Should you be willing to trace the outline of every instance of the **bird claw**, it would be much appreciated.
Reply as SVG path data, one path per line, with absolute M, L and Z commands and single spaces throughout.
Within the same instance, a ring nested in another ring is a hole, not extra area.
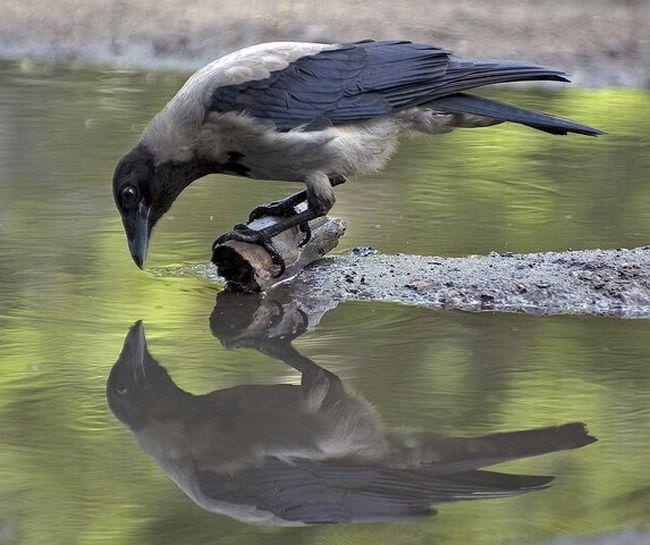
M 268 216 L 287 217 L 293 217 L 296 213 L 295 206 L 283 201 L 277 201 L 264 205 L 259 206 L 253 209 L 249 215 L 248 224 L 260 218 Z M 299 226 L 300 230 L 305 234 L 305 238 L 297 246 L 301 248 L 308 243 L 311 238 L 311 229 L 308 223 L 306 222 Z
M 290 217 L 296 214 L 295 206 L 281 201 L 276 201 L 268 204 L 255 207 L 249 214 L 248 223 L 251 223 L 256 220 L 267 216 Z
M 272 243 L 269 235 L 265 234 L 263 230 L 260 231 L 249 228 L 246 224 L 239 224 L 234 226 L 233 231 L 224 234 L 218 237 L 214 242 L 212 247 L 213 251 L 219 245 L 231 240 L 245 242 L 259 245 L 267 251 L 271 257 L 274 264 L 279 267 L 279 271 L 272 276 L 275 278 L 279 277 L 284 273 L 286 266 L 284 259 L 277 250 Z

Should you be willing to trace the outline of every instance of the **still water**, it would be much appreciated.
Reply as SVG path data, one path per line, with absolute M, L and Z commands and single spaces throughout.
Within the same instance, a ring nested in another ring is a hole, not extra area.
M 290 184 L 244 181 L 220 175 L 193 185 L 160 223 L 151 242 L 149 271 L 141 272 L 131 262 L 110 194 L 113 164 L 182 81 L 183 75 L 24 64 L 0 64 L 0 544 L 268 543 L 290 544 L 542 544 L 561 538 L 649 528 L 650 520 L 650 331 L 647 322 L 574 316 L 553 318 L 432 311 L 386 304 L 346 303 L 321 316 L 296 307 L 290 299 L 272 302 L 218 295 L 221 286 L 179 273 L 206 260 L 212 239 L 243 219 L 250 208 L 296 189 Z M 383 251 L 445 255 L 647 245 L 650 228 L 650 98 L 643 90 L 555 90 L 542 92 L 498 91 L 493 96 L 579 120 L 609 131 L 605 138 L 554 137 L 517 126 L 458 132 L 432 140 L 406 140 L 386 172 L 340 187 L 335 213 L 350 225 L 339 252 L 365 244 Z M 242 512 L 240 505 L 252 499 L 277 517 Z M 595 443 L 578 424 L 542 431 L 531 430 L 584 422 Z M 277 525 L 289 521 L 318 523 L 300 528 Z M 341 520 L 366 520 L 357 524 L 334 524 Z

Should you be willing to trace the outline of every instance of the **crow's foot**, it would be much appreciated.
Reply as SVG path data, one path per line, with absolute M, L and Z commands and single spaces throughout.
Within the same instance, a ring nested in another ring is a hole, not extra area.
M 284 260 L 272 243 L 271 240 L 274 235 L 270 234 L 267 230 L 254 230 L 243 224 L 237 224 L 231 232 L 223 234 L 214 241 L 213 246 L 213 251 L 216 246 L 231 240 L 235 240 L 259 245 L 269 253 L 274 263 L 279 267 L 279 271 L 273 275 L 276 278 L 282 275 L 285 271 L 286 265 Z
M 249 215 L 248 224 L 260 218 L 267 216 L 290 217 L 296 214 L 295 206 L 295 202 L 290 196 L 289 198 L 259 206 L 253 209 Z
M 297 214 L 295 206 L 303 195 L 300 193 L 279 201 L 275 201 L 266 205 L 257 206 L 249 215 L 248 224 L 262 217 L 271 216 L 290 218 Z M 311 238 L 311 229 L 308 223 L 306 222 L 299 225 L 300 230 L 305 234 L 305 238 L 297 245 L 302 248 Z

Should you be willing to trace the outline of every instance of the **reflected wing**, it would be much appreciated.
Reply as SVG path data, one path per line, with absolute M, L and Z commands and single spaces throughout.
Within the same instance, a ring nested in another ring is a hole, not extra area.
M 202 492 L 213 500 L 254 507 L 273 514 L 286 521 L 311 524 L 320 523 L 372 521 L 406 519 L 435 513 L 431 505 L 462 500 L 501 497 L 544 487 L 553 477 L 502 474 L 484 471 L 476 471 L 440 476 L 424 468 L 406 470 L 354 465 L 343 460 L 332 462 L 299 461 L 294 464 L 270 458 L 264 466 L 244 470 L 232 475 L 223 475 L 210 472 L 199 473 L 198 479 Z
M 396 110 L 418 105 L 468 89 L 488 84 L 538 79 L 568 81 L 561 72 L 526 63 L 510 61 L 483 61 L 458 58 L 438 47 L 401 41 L 367 42 L 341 45 L 337 48 L 298 58 L 282 69 L 271 73 L 269 78 L 218 87 L 212 94 L 210 109 L 220 112 L 245 112 L 259 119 L 274 123 L 279 130 L 287 130 L 301 126 L 312 128 L 381 116 Z

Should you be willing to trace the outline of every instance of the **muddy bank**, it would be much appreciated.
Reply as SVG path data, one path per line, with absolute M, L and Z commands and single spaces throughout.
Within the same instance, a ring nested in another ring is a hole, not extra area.
M 225 53 L 250 44 L 276 40 L 343 41 L 366 39 L 406 39 L 439 44 L 466 56 L 521 59 L 554 66 L 573 74 L 575 83 L 591 86 L 614 85 L 648 87 L 650 79 L 650 4 L 645 0 L 544 0 L 441 0 L 429 3 L 418 0 L 363 0 L 352 3 L 343 0 L 287 2 L 283 0 L 244 0 L 237 2 L 216 2 L 209 0 L 142 2 L 135 0 L 11 0 L 4 5 L 0 26 L 0 58 L 32 58 L 62 61 L 101 62 L 150 67 L 196 68 Z
M 435 309 L 457 309 L 471 311 L 523 312 L 540 315 L 571 314 L 579 313 L 630 318 L 650 318 L 650 246 L 632 249 L 593 250 L 523 254 L 497 254 L 451 258 L 404 255 L 381 255 L 368 248 L 358 248 L 349 254 L 327 258 L 312 266 L 293 279 L 279 285 L 271 290 L 290 291 L 293 298 L 309 306 L 324 306 L 331 309 L 343 301 L 386 301 L 423 306 Z

